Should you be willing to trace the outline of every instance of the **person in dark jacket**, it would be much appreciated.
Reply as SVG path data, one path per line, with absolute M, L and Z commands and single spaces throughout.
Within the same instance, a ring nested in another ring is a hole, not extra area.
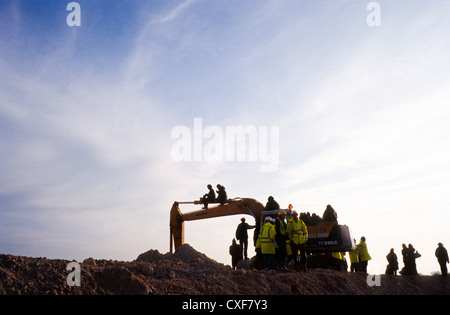
M 412 245 L 413 244 L 409 244 L 407 248 L 405 244 L 403 244 L 402 254 L 403 256 L 404 267 L 400 272 L 401 275 L 418 275 L 417 269 L 416 262 L 415 260 L 421 256 L 415 249 Z
M 327 206 L 324 212 L 322 217 L 323 221 L 328 222 L 337 221 L 337 212 L 333 209 L 331 205 L 327 205 Z
M 212 187 L 212 185 L 208 184 L 207 187 L 209 190 L 208 194 L 205 194 L 203 197 L 203 202 L 204 206 L 203 209 L 208 209 L 208 203 L 212 203 L 216 201 L 215 193 Z
M 217 186 L 218 189 L 217 192 L 218 195 L 216 201 L 222 205 L 226 203 L 227 201 L 227 194 L 224 186 L 223 186 L 219 184 Z
M 275 201 L 273 196 L 269 196 L 268 199 L 267 204 L 266 202 L 265 210 L 276 210 L 280 209 L 280 208 L 279 204 Z
M 438 260 L 441 270 L 442 276 L 447 276 L 447 268 L 446 264 L 449 263 L 449 258 L 447 250 L 445 248 L 442 243 L 438 243 L 438 247 L 435 252 L 435 255 Z
M 248 255 L 247 251 L 248 247 L 248 235 L 247 231 L 248 229 L 252 229 L 256 227 L 256 225 L 252 226 L 245 222 L 245 218 L 242 218 L 241 221 L 236 230 L 236 239 L 239 240 L 239 244 L 241 248 L 241 254 L 246 260 L 248 259 Z
M 283 271 L 289 271 L 286 267 L 286 263 L 287 251 L 286 243 L 289 239 L 286 233 L 287 229 L 287 224 L 286 219 L 287 215 L 286 211 L 282 210 L 278 212 L 278 216 L 275 220 L 275 227 L 276 233 L 275 240 L 278 247 L 276 250 L 275 257 L 276 269 Z
M 236 269 L 237 264 L 241 259 L 242 261 L 242 254 L 241 247 L 236 243 L 236 239 L 232 239 L 232 244 L 229 249 L 229 252 L 232 257 L 232 269 Z
M 386 258 L 388 261 L 388 265 L 385 273 L 388 275 L 396 275 L 399 268 L 398 265 L 398 259 L 396 254 L 395 253 L 393 248 L 392 247 L 389 253 L 386 257 Z

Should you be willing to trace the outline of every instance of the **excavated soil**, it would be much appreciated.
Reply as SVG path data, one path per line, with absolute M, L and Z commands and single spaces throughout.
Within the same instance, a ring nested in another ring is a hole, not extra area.
M 7 255 L 0 255 L 0 294 L 5 295 L 299 295 L 450 295 L 450 277 L 432 276 L 390 276 L 382 275 L 378 286 L 368 286 L 366 274 L 317 269 L 305 273 L 242 269 L 232 270 L 230 266 L 219 263 L 198 252 L 186 243 L 174 253 L 162 254 L 156 250 L 150 250 L 140 255 L 132 262 L 93 259 L 89 258 L 80 263 L 81 271 L 80 286 L 69 286 L 66 280 L 72 269 L 66 270 L 69 260 L 35 258 Z

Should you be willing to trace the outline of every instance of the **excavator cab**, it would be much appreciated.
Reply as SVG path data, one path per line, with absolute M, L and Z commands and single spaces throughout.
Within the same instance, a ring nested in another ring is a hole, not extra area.
M 355 250 L 355 244 L 349 227 L 345 225 L 339 225 L 337 219 L 337 215 L 333 216 L 324 216 L 317 222 L 307 220 L 308 240 L 306 244 L 306 249 L 308 264 L 308 268 L 318 268 L 339 270 L 343 271 L 347 270 L 347 264 L 345 259 L 343 253 Z M 269 216 L 273 218 L 277 218 L 279 210 L 283 210 L 287 213 L 286 220 L 288 222 L 292 215 L 292 209 L 281 209 L 277 210 L 266 210 L 260 213 L 260 226 L 257 228 L 261 228 L 265 218 Z M 309 217 L 304 213 L 300 213 L 300 218 Z M 259 232 L 255 230 L 255 240 Z
M 337 220 L 332 221 L 317 222 L 313 225 L 307 224 L 308 236 L 308 240 L 306 246 L 307 253 L 341 252 L 353 251 L 355 247 L 352 235 L 349 227 L 345 225 L 339 225 Z M 278 215 L 278 212 L 282 210 L 286 212 L 287 215 L 286 220 L 288 222 L 292 215 L 292 210 L 288 209 L 280 209 L 278 210 L 266 210 L 261 213 L 259 222 L 260 222 L 259 228 L 261 228 L 264 221 L 265 217 L 269 216 L 275 219 Z M 302 217 L 302 212 L 299 217 Z

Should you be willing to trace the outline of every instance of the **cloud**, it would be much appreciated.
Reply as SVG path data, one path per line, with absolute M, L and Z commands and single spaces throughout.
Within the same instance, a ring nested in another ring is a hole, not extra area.
M 155 24 L 166 23 L 171 21 L 175 19 L 192 5 L 199 0 L 186 0 L 174 8 L 168 13 L 158 17 L 152 20 L 150 24 Z
M 55 257 L 57 252 L 65 257 L 82 259 L 89 255 L 131 259 L 145 249 L 151 239 L 159 239 L 152 232 L 147 222 L 160 210 L 163 202 L 168 213 L 171 199 L 166 205 L 163 195 L 170 189 L 164 180 L 171 177 L 171 168 L 166 161 L 169 156 L 168 143 L 162 135 L 167 134 L 167 140 L 170 134 L 164 123 L 165 117 L 164 111 L 152 105 L 147 96 L 133 89 L 131 84 L 112 83 L 101 75 L 86 75 L 74 79 L 68 84 L 41 76 L 43 72 L 37 67 L 31 72 L 23 72 L 3 66 L 0 87 L 3 101 L 0 107 L 2 130 L 0 156 L 2 163 L 0 198 L 1 202 L 2 248 L 18 254 L 17 250 L 27 247 L 24 254 L 41 252 L 39 256 Z M 166 217 L 161 215 L 161 221 L 165 222 Z
M 188 0 L 169 7 L 165 2 L 140 5 L 132 15 L 133 26 L 125 32 L 127 39 L 118 36 L 113 47 L 100 40 L 108 34 L 85 25 L 79 29 L 63 28 L 43 37 L 46 46 L 31 39 L 25 44 L 23 31 L 28 25 L 24 13 L 16 10 L 14 43 L 6 33 L 1 34 L 0 123 L 0 158 L 2 165 L 0 176 L 0 239 L 3 247 L 16 253 L 85 258 L 89 256 L 134 259 L 140 252 L 153 248 L 163 251 L 168 249 L 168 218 L 173 201 L 191 201 L 205 194 L 207 184 L 224 184 L 231 197 L 252 197 L 264 202 L 273 194 L 283 206 L 292 203 L 299 208 L 322 212 L 327 202 L 335 202 L 346 224 L 353 225 L 358 233 L 374 233 L 380 222 L 375 213 L 392 211 L 397 215 L 415 203 L 440 208 L 448 200 L 439 196 L 448 189 L 448 140 L 441 135 L 448 134 L 448 60 L 447 19 L 439 19 L 446 10 L 411 11 L 411 7 L 383 6 L 382 28 L 374 29 L 365 25 L 366 6 L 318 5 L 295 1 L 277 2 L 262 5 L 252 2 L 217 2 L 193 9 L 197 2 Z M 221 163 L 195 162 L 176 163 L 171 156 L 171 130 L 178 125 L 192 126 L 194 117 L 202 117 L 205 126 L 276 126 L 280 128 L 280 164 L 278 172 L 262 174 L 259 163 L 229 161 Z M 190 225 L 187 239 L 216 259 L 228 261 L 227 247 L 235 228 L 233 219 Z M 202 235 L 204 228 L 221 230 L 216 242 L 205 244 Z M 374 220 L 373 227 L 364 222 L 366 216 Z M 366 206 L 364 213 L 359 212 L 362 200 Z

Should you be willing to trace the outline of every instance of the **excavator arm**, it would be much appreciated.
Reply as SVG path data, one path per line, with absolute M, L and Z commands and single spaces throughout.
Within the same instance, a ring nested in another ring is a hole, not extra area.
M 261 203 L 254 199 L 248 198 L 239 198 L 237 199 L 229 200 L 226 204 L 213 207 L 206 209 L 199 210 L 186 213 L 182 213 L 179 207 L 180 204 L 197 204 L 201 205 L 202 201 L 186 202 L 174 202 L 170 214 L 170 251 L 173 252 L 174 248 L 176 249 L 184 244 L 184 222 L 189 221 L 233 215 L 242 214 L 252 215 L 255 219 L 258 227 L 260 223 L 260 216 L 265 207 Z

